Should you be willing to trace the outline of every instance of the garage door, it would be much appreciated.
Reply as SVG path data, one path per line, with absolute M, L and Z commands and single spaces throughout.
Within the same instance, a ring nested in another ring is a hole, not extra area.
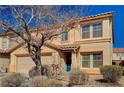
M 17 72 L 22 73 L 28 73 L 29 70 L 34 66 L 35 66 L 35 65 L 31 58 L 29 57 L 18 57 L 17 60 Z
M 35 65 L 31 58 L 29 57 L 18 57 L 17 60 L 17 72 L 22 73 L 28 74 L 28 72 L 34 65 L 35 67 Z M 48 56 L 42 56 L 42 64 L 45 65 L 51 65 L 53 63 L 53 59 L 51 55 L 46 55 Z

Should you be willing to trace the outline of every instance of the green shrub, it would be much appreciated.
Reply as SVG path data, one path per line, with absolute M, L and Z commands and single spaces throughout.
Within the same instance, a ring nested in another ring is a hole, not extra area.
M 123 71 L 123 73 L 122 73 L 124 77 L 124 67 L 122 65 Z
M 123 72 L 123 68 L 121 66 L 115 65 L 107 65 L 109 66 L 104 66 L 100 68 L 101 74 L 102 74 L 104 79 L 109 82 L 117 82 L 122 76 Z
M 49 77 L 49 79 L 52 75 L 51 76 L 51 71 L 50 66 L 46 65 L 45 64 L 42 68 L 42 70 L 41 74 Z M 30 69 L 29 71 L 29 76 L 32 78 L 39 75 L 38 74 L 36 67 L 37 66 L 32 67 L 31 71 Z
M 75 68 L 74 70 L 73 68 L 69 76 L 69 85 L 82 85 L 86 83 L 88 81 L 89 75 L 85 72 Z
M 39 75 L 38 74 L 38 73 L 36 69 L 36 66 L 32 67 L 29 71 L 29 76 L 32 78 Z
M 21 85 L 22 83 L 23 81 L 24 83 L 24 78 L 21 74 L 17 73 L 12 73 L 8 75 L 3 77 L 1 80 L 1 86 L 4 87 L 17 87 Z

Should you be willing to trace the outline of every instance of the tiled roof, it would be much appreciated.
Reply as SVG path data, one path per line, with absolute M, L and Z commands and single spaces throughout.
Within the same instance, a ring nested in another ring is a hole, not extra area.
M 114 11 L 110 11 L 112 12 L 107 12 L 94 15 L 86 16 L 79 19 L 82 20 L 83 20 L 96 17 L 103 16 L 111 14 L 113 15 L 114 13 Z
M 69 44 L 67 45 L 62 45 L 58 46 L 61 48 L 59 49 L 63 51 L 70 50 L 74 50 L 79 48 L 79 45 L 77 44 Z
M 113 52 L 116 53 L 122 52 L 121 53 L 123 52 L 124 54 L 124 48 L 113 48 Z
M 2 54 L 3 53 L 9 53 L 9 50 L 11 49 L 0 49 L 0 53 Z
M 12 52 L 16 49 L 23 45 L 25 43 L 23 42 L 19 43 L 21 44 L 16 45 L 11 48 L 5 49 L 0 49 L 0 54 L 8 54 Z
M 73 44 L 61 45 L 56 45 L 52 43 L 45 43 L 45 45 L 53 48 L 56 49 L 63 51 L 70 50 L 74 50 L 79 48 L 79 45 L 77 44 Z
M 44 45 L 55 49 L 60 50 L 60 47 L 52 43 L 48 42 L 49 43 L 44 43 Z
M 81 19 L 72 20 L 71 24 L 72 23 L 78 22 L 82 21 L 86 21 L 89 20 L 93 18 L 94 20 L 97 16 L 97 18 L 102 17 L 108 15 L 109 16 L 113 15 L 114 12 L 105 12 L 107 13 L 102 13 L 97 15 L 93 15 L 80 18 Z M 72 44 L 70 45 L 58 45 L 58 46 L 54 44 L 47 43 L 44 45 L 49 46 L 56 49 L 63 50 L 67 50 L 78 49 L 79 47 L 79 45 Z M 22 44 L 22 43 L 16 46 L 11 47 L 13 48 L 3 49 L 5 50 L 1 49 L 0 48 L 0 53 L 10 53 L 14 50 L 21 46 Z M 13 34 L 12 32 L 5 34 L 7 33 L 2 32 L 1 34 L 0 32 L 1 36 Z M 37 29 L 32 29 L 34 30 L 30 30 L 33 31 Z M 50 28 L 49 27 L 49 29 L 50 29 Z M 120 51 L 120 50 L 119 49 L 119 51 Z
M 74 44 L 62 45 L 58 45 L 48 42 L 49 43 L 45 43 L 44 45 L 55 49 L 63 51 L 70 50 L 75 50 L 79 48 L 79 45 L 78 44 Z M 5 49 L 0 49 L 0 53 L 3 54 L 8 54 L 12 52 L 16 49 L 22 46 L 23 44 L 24 46 L 24 42 L 21 42 L 21 43 L 11 48 Z

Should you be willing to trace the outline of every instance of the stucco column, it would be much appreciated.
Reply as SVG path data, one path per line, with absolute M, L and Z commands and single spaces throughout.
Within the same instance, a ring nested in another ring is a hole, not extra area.
M 76 52 L 72 52 L 72 63 L 71 67 L 73 68 L 77 68 L 78 65 L 77 62 Z
M 93 36 L 93 26 L 91 24 L 90 29 L 90 37 L 92 40 Z
M 15 55 L 11 55 L 11 58 L 9 68 L 9 72 L 16 72 L 16 56 Z
M 53 53 L 53 64 L 58 64 L 59 63 L 58 60 L 59 62 L 58 57 L 59 57 L 57 52 L 55 50 Z
M 90 68 L 93 68 L 93 55 L 90 55 Z

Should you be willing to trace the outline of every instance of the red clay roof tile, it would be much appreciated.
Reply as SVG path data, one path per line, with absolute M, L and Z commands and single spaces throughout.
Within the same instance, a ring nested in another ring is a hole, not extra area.
M 115 53 L 124 52 L 124 48 L 113 48 L 113 52 Z

